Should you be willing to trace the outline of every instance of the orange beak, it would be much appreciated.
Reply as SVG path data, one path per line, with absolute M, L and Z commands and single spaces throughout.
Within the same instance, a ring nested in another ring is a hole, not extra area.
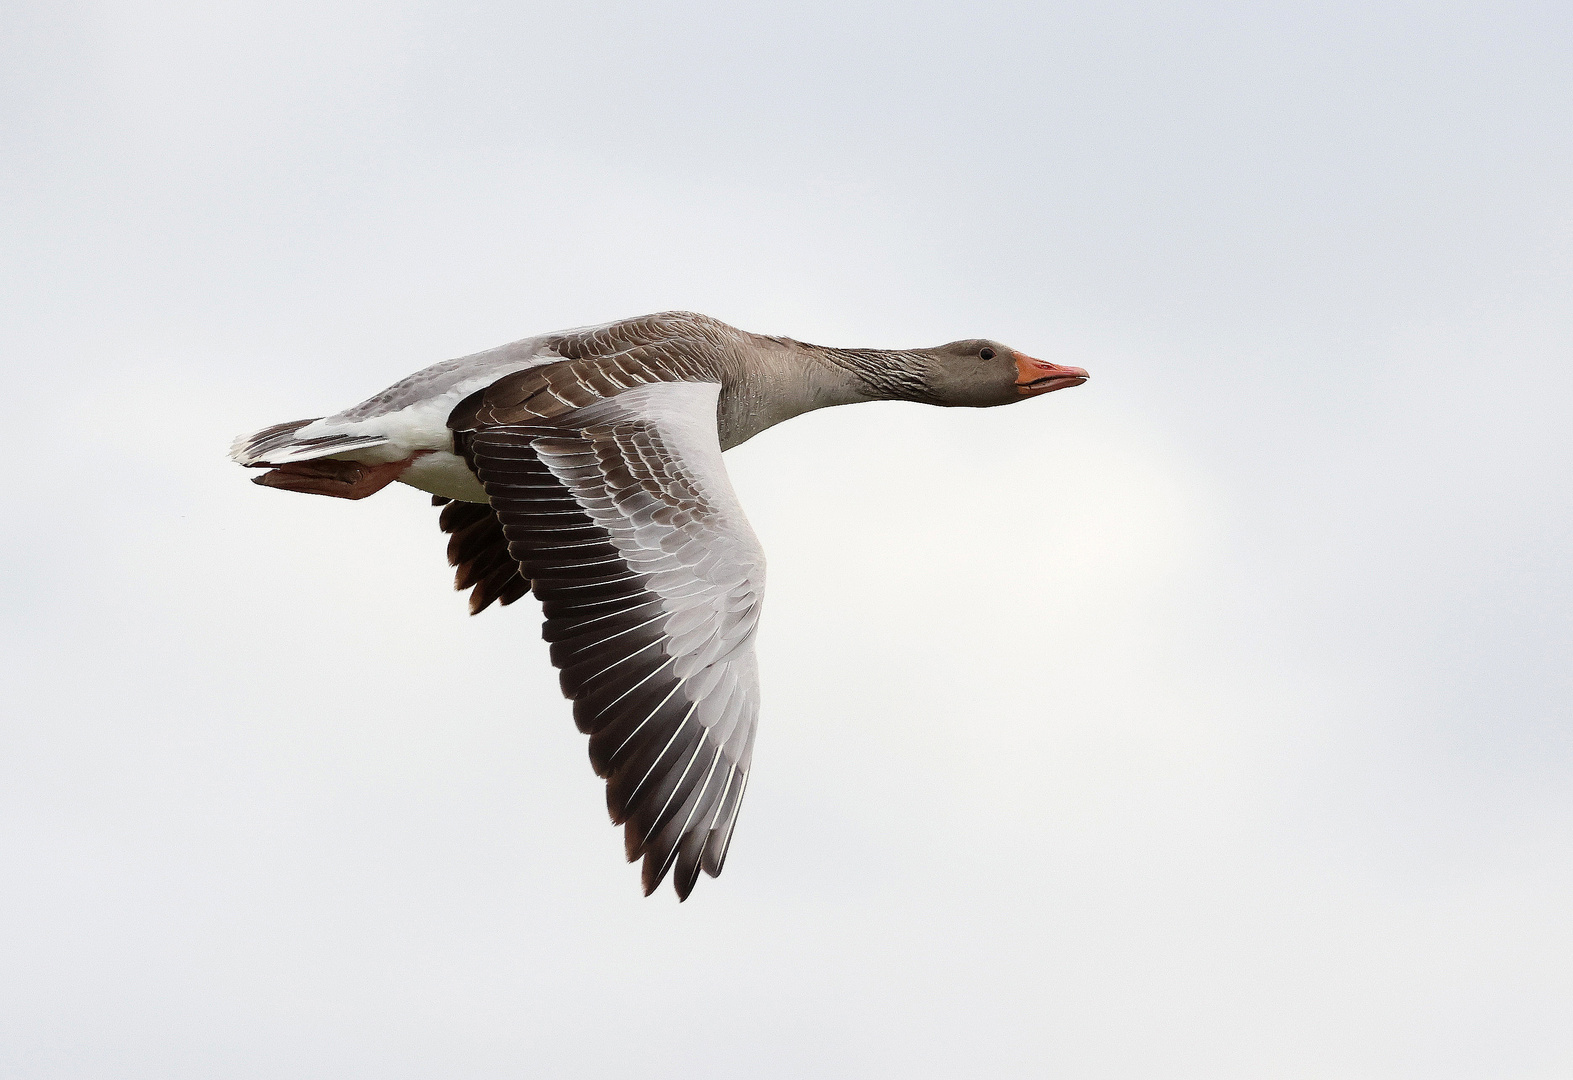
M 1082 368 L 1048 363 L 1019 352 L 1013 352 L 1019 374 L 1016 383 L 1019 393 L 1026 396 L 1034 396 L 1081 384 L 1089 380 L 1088 372 Z

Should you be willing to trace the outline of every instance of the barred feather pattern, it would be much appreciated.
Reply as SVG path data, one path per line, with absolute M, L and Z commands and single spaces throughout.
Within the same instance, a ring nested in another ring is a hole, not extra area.
M 545 345 L 564 360 L 508 374 L 457 404 L 448 425 L 456 430 L 557 418 L 639 386 L 675 382 L 721 382 L 729 353 L 741 341 L 740 331 L 707 317 L 678 312 L 626 321 L 599 328 L 547 338 Z

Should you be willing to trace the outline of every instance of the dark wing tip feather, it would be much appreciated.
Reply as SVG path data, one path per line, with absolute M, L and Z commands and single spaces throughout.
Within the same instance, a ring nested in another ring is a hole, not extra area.
M 438 525 L 449 537 L 446 557 L 455 570 L 455 590 L 470 589 L 469 610 L 472 615 L 480 613 L 493 603 L 506 606 L 529 592 L 531 583 L 509 553 L 508 542 L 495 512 L 489 504 L 449 500 L 437 501 L 440 497 L 434 497 L 433 503 L 442 507 Z

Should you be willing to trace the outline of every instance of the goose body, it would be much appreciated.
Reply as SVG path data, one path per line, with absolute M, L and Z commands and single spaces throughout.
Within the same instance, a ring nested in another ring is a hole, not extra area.
M 1085 370 L 1042 362 L 985 339 L 914 350 L 833 349 L 746 332 L 701 314 L 670 312 L 530 338 L 423 369 L 354 407 L 328 417 L 280 424 L 235 440 L 230 457 L 244 466 L 268 469 L 257 484 L 357 500 L 399 481 L 433 494 L 459 589 L 471 589 L 471 613 L 535 592 L 542 603 L 551 655 L 598 774 L 606 779 L 611 818 L 624 826 L 627 858 L 643 859 L 642 882 L 647 895 L 671 872 L 677 893 L 686 900 L 701 870 L 715 876 L 722 869 L 748 775 L 759 702 L 753 643 L 764 587 L 765 558 L 728 481 L 720 453 L 785 419 L 822 407 L 886 398 L 975 407 L 1007 404 L 1086 381 Z

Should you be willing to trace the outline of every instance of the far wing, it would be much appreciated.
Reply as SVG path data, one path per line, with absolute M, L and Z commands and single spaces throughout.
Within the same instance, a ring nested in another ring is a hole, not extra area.
M 591 764 L 605 780 L 612 820 L 624 824 L 628 859 L 643 857 L 642 882 L 648 895 L 675 866 L 674 888 L 686 899 L 701 869 L 716 876 L 723 866 L 748 774 L 758 710 L 757 670 L 753 646 L 764 586 L 765 558 L 726 477 L 716 430 L 717 382 L 653 382 L 551 417 L 519 417 L 524 423 L 488 423 L 455 414 L 457 440 L 486 489 L 521 575 L 544 604 L 545 635 L 579 728 L 590 735 Z
M 440 529 L 450 536 L 447 551 L 448 561 L 455 569 L 455 590 L 470 589 L 470 613 L 477 614 L 495 601 L 504 607 L 530 592 L 530 582 L 520 575 L 517 562 L 510 556 L 507 541 L 500 522 L 489 504 L 452 500 L 434 495 L 432 503 L 443 507 L 439 520 Z

